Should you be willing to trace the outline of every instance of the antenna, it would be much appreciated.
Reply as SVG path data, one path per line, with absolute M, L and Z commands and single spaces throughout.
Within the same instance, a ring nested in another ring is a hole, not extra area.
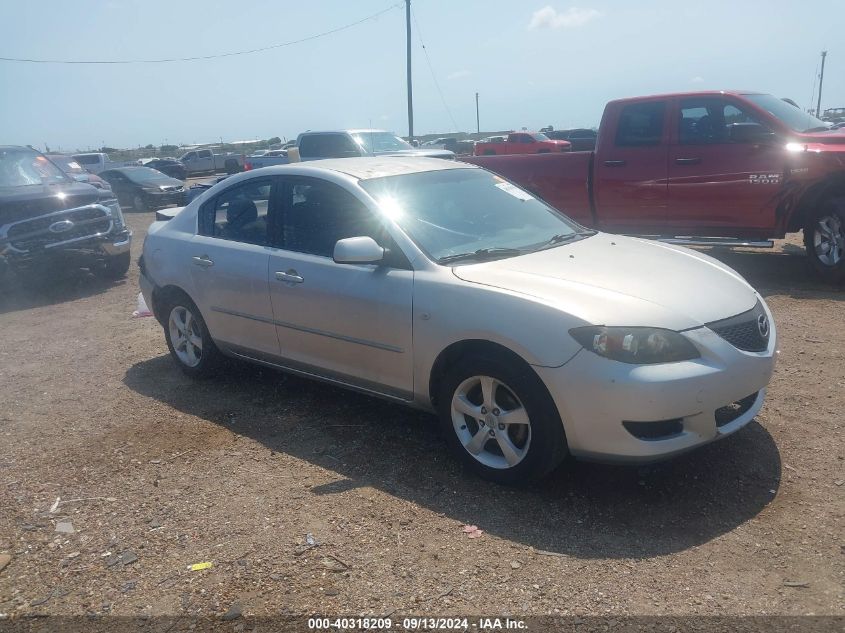
M 406 6 L 406 37 L 407 67 L 406 71 L 407 77 L 407 94 L 408 116 L 409 140 L 413 141 L 414 136 L 413 123 L 413 107 L 412 84 L 411 37 L 411 0 L 405 0 Z
M 822 92 L 822 88 L 824 73 L 825 59 L 828 51 L 821 51 L 821 69 L 819 79 L 819 85 L 818 98 L 816 112 L 816 118 L 820 117 L 821 112 L 820 108 L 821 104 Z

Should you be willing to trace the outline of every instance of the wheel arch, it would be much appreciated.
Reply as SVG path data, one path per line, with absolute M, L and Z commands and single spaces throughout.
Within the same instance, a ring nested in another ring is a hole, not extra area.
M 845 171 L 832 174 L 818 183 L 808 188 L 799 198 L 787 222 L 786 232 L 795 232 L 804 228 L 809 214 L 828 198 L 845 197 Z
M 429 376 L 428 395 L 431 403 L 436 407 L 438 393 L 441 385 L 441 381 L 447 369 L 467 356 L 476 355 L 519 364 L 526 370 L 534 374 L 540 382 L 546 388 L 542 380 L 531 367 L 530 363 L 517 353 L 502 344 L 483 339 L 466 339 L 452 343 L 440 352 L 432 365 Z
M 162 313 L 162 309 L 168 300 L 181 296 L 187 297 L 195 306 L 196 303 L 187 291 L 176 285 L 171 284 L 160 287 L 154 287 L 152 294 L 152 306 L 149 306 L 158 322 L 164 326 L 167 315 Z

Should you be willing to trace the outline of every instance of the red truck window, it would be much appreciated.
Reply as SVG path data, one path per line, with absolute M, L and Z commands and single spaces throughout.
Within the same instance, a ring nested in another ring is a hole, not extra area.
M 705 98 L 685 99 L 681 103 L 678 132 L 679 144 L 717 144 L 730 142 L 730 126 L 736 124 L 744 124 L 748 123 L 761 124 L 759 120 L 736 104 L 720 98 Z
M 615 142 L 616 146 L 655 146 L 661 144 L 663 133 L 663 126 L 666 109 L 666 101 L 651 101 L 628 104 L 624 107 L 621 112 L 617 129 Z

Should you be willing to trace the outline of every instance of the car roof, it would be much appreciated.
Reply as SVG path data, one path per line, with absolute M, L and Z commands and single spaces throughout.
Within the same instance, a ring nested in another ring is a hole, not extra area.
M 347 129 L 314 130 L 305 131 L 301 133 L 300 136 L 308 135 L 331 134 L 346 134 L 375 133 L 391 133 L 384 129 L 366 128 L 349 128 Z
M 766 94 L 755 91 L 743 90 L 706 90 L 704 91 L 696 91 L 656 94 L 622 98 L 610 101 L 609 103 L 616 103 L 645 100 L 676 98 L 687 98 L 728 95 L 739 96 Z
M 473 165 L 457 161 L 436 158 L 420 157 L 386 156 L 382 157 L 366 157 L 327 159 L 295 163 L 267 168 L 282 174 L 298 171 L 307 167 L 309 171 L 316 170 L 324 170 L 344 174 L 360 180 L 424 172 L 455 169 L 478 169 Z

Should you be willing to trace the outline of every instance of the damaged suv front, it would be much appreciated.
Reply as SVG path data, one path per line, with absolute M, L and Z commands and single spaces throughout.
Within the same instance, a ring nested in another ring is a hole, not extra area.
M 118 202 L 111 191 L 99 189 L 87 184 L 77 182 L 65 174 L 45 156 L 27 147 L 0 146 L 0 269 L 10 268 L 17 272 L 43 275 L 68 266 L 87 268 L 95 275 L 107 279 L 119 279 L 126 275 L 130 264 L 131 231 L 126 225 Z

